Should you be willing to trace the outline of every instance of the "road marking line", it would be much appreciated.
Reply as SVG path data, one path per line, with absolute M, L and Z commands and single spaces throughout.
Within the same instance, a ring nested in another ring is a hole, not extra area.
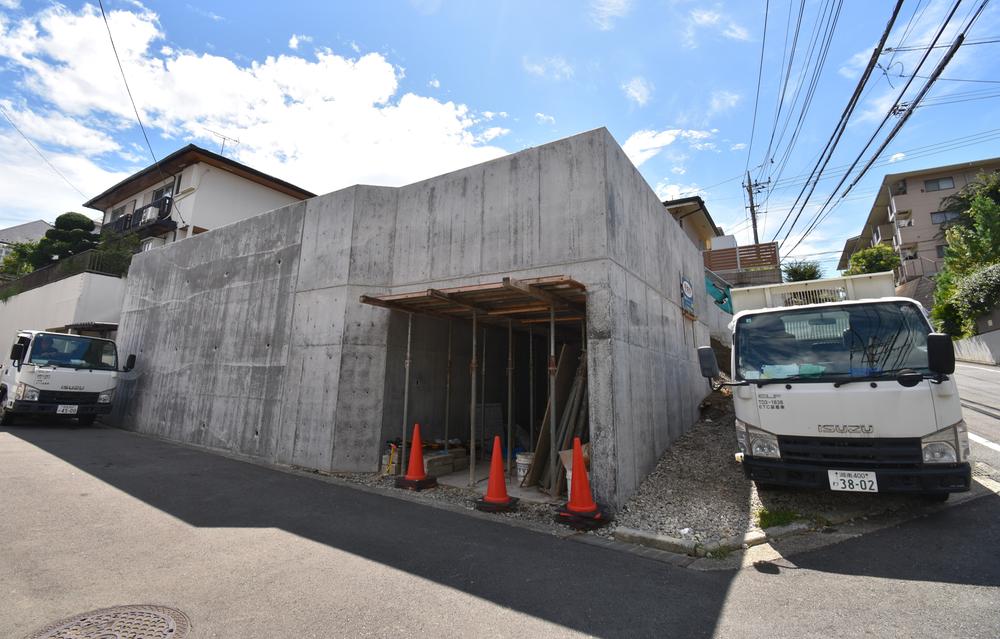
M 989 372 L 1000 373 L 1000 367 L 993 368 L 989 368 L 984 366 L 979 366 L 967 364 L 966 363 L 956 362 L 956 366 L 960 366 L 962 367 L 985 371 Z
M 997 452 L 1000 452 L 1000 445 L 999 445 L 972 432 L 967 432 L 969 439 L 973 441 L 989 448 Z

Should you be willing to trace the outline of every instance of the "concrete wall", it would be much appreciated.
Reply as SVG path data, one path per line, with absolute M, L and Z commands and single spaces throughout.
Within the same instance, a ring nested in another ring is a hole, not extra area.
M 22 329 L 57 329 L 75 322 L 118 322 L 124 288 L 123 279 L 91 273 L 81 273 L 16 295 L 0 304 L 0 340 L 9 340 L 12 344 L 15 331 Z
M 352 187 L 244 221 L 136 257 L 131 268 L 119 336 L 123 352 L 139 352 L 138 373 L 125 392 L 133 396 L 120 420 L 126 427 L 284 463 L 325 470 L 376 470 L 384 438 L 398 437 L 402 418 L 402 364 L 407 316 L 358 303 L 359 295 L 401 292 L 548 275 L 569 275 L 588 288 L 587 334 L 594 491 L 600 499 L 618 506 L 630 495 L 664 449 L 696 419 L 698 402 L 708 391 L 697 367 L 695 347 L 709 344 L 706 294 L 697 295 L 697 320 L 684 319 L 680 311 L 680 276 L 699 284 L 704 276 L 699 253 L 605 129 L 600 129 L 401 188 Z M 427 424 L 429 436 L 443 435 L 443 392 L 447 321 L 416 317 L 409 420 Z M 454 321 L 452 433 L 468 433 L 469 325 Z M 488 377 L 500 376 L 505 363 L 503 332 L 493 331 L 488 350 Z M 486 396 L 492 402 L 505 386 L 498 383 Z M 519 359 L 527 356 L 527 341 L 519 339 Z
M 1000 329 L 990 332 L 954 341 L 956 357 L 960 361 L 975 362 L 993 365 L 1000 365 Z

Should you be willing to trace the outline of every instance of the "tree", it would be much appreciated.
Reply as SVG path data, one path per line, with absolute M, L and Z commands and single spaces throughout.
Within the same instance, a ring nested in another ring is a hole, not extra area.
M 930 314 L 938 329 L 959 337 L 975 334 L 975 317 L 972 313 L 974 304 L 967 303 L 975 294 L 965 283 L 966 279 L 994 264 L 1000 263 L 1000 173 L 982 174 L 955 195 L 942 199 L 941 209 L 960 213 L 959 218 L 951 223 L 945 231 L 947 243 L 943 267 L 935 277 L 934 305 Z
M 31 257 L 37 249 L 37 242 L 28 241 L 30 242 L 16 243 L 11 244 L 11 249 L 0 264 L 0 274 L 8 278 L 17 278 L 32 272 L 33 268 L 31 261 Z
M 848 275 L 858 275 L 891 271 L 900 266 L 901 261 L 899 255 L 890 247 L 884 244 L 879 244 L 875 246 L 860 250 L 851 255 L 848 268 L 843 274 Z
M 795 282 L 813 280 L 822 278 L 822 268 L 818 262 L 805 260 L 787 262 L 782 268 L 786 282 Z
M 95 226 L 94 222 L 87 216 L 79 213 L 67 212 L 56 218 L 53 228 L 48 230 L 43 238 L 38 241 L 36 249 L 30 257 L 30 262 L 35 269 L 41 268 L 50 264 L 54 261 L 68 257 L 93 248 L 97 245 L 97 238 L 93 233 Z
M 100 268 L 105 272 L 118 275 L 126 275 L 132 258 L 139 248 L 140 240 L 135 233 L 122 234 L 113 232 L 104 232 L 95 250 L 100 254 Z

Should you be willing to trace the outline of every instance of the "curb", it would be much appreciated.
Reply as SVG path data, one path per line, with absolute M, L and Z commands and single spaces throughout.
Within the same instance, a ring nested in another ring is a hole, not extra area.
M 616 540 L 692 557 L 703 557 L 748 548 L 786 537 L 811 531 L 814 527 L 809 523 L 804 521 L 763 529 L 755 529 L 743 534 L 710 542 L 706 544 L 700 544 L 692 540 L 673 537 L 626 527 L 619 527 L 613 533 Z

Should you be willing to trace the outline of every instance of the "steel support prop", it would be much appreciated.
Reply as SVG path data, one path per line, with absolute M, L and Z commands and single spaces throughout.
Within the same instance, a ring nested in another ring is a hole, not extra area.
M 482 340 L 482 353 L 480 365 L 481 383 L 480 391 L 481 395 L 480 404 L 480 454 L 485 454 L 486 434 L 486 393 L 485 388 L 486 370 L 487 362 L 486 353 L 487 331 L 484 325 Z
M 534 365 L 533 361 L 534 347 L 533 334 L 531 326 L 529 325 L 528 339 L 529 349 L 529 450 L 533 453 L 535 445 L 535 436 L 534 432 L 535 418 L 535 413 L 534 396 L 535 392 L 534 383 Z
M 410 382 L 411 352 L 412 328 L 413 313 L 408 313 L 406 353 L 404 363 L 405 376 L 404 379 L 404 392 L 402 416 L 402 426 L 401 453 L 397 462 L 398 474 L 404 473 L 403 467 L 406 462 L 407 442 L 408 406 Z
M 475 441 L 476 433 L 476 380 L 477 360 L 476 356 L 477 350 L 477 316 L 475 311 L 473 311 L 472 318 L 472 343 L 470 367 L 470 428 L 469 451 L 469 487 L 475 487 L 475 459 L 476 445 Z
M 556 400 L 555 395 L 557 366 L 555 346 L 555 308 L 553 305 L 550 309 L 549 344 L 549 415 L 550 453 L 550 496 L 554 497 L 558 486 L 557 461 L 558 457 L 557 426 L 558 421 Z
M 451 392 L 452 358 L 452 322 L 449 318 L 448 327 L 448 337 L 447 360 L 445 396 L 444 427 L 444 438 L 445 440 L 444 449 L 447 453 L 449 449 L 450 402 Z
M 513 475 L 513 381 L 513 339 L 512 322 L 508 319 L 508 352 L 507 375 L 507 424 L 506 453 L 507 471 L 508 475 Z

